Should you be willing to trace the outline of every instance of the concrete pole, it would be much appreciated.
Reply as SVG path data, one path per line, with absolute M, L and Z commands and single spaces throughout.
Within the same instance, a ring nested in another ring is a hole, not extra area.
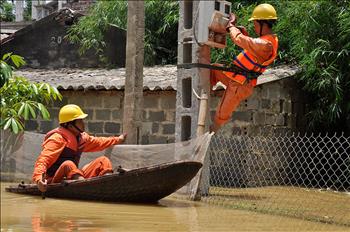
M 63 3 L 63 0 L 57 0 L 58 2 L 58 11 L 62 9 L 63 5 L 64 1 Z
M 208 131 L 209 125 L 209 119 L 210 85 L 209 81 L 210 75 L 210 70 L 194 67 L 186 69 L 178 69 L 177 84 L 176 120 L 176 131 L 175 135 L 176 141 L 185 141 L 200 135 Z M 200 2 L 202 1 L 189 0 L 179 1 L 180 7 L 180 14 L 178 34 L 178 64 L 189 63 L 197 63 L 210 64 L 210 47 L 206 45 L 198 45 L 195 39 L 198 34 L 198 30 L 200 22 L 197 20 Z M 204 155 L 203 157 L 195 157 L 203 163 L 203 167 L 199 173 L 193 178 L 189 187 L 191 192 L 190 198 L 199 201 L 201 194 L 208 194 L 209 172 L 208 157 Z M 202 107 L 200 107 L 201 101 L 192 94 L 192 88 L 206 100 L 202 102 Z
M 32 0 L 32 20 L 38 20 L 39 16 L 38 15 L 38 11 L 36 6 L 40 5 L 39 4 L 39 0 Z
M 210 101 L 210 87 L 209 83 L 210 73 L 208 69 L 194 68 L 186 68 L 178 69 L 177 82 L 176 122 L 176 127 L 175 136 L 176 142 L 185 141 L 196 137 L 197 135 L 198 118 L 200 101 L 193 96 L 192 89 L 193 89 L 199 94 L 206 94 Z M 210 47 L 206 45 L 200 45 L 196 43 L 195 38 L 198 33 L 199 23 L 197 19 L 199 5 L 201 1 L 187 0 L 179 1 L 180 8 L 178 36 L 179 45 L 178 46 L 178 64 L 189 63 L 197 63 L 210 64 Z M 208 131 L 209 117 L 206 117 L 205 121 L 205 125 L 202 125 L 202 131 Z
M 142 124 L 143 94 L 143 73 L 144 51 L 144 38 L 145 24 L 144 1 L 139 1 L 129 0 L 128 5 L 127 39 L 126 50 L 126 75 L 124 97 L 123 129 L 123 132 L 128 134 L 126 143 L 131 144 L 139 144 Z
M 15 20 L 16 22 L 20 22 L 23 21 L 24 17 L 23 19 L 24 5 L 24 1 L 22 0 L 16 0 L 15 5 L 15 13 L 16 11 Z

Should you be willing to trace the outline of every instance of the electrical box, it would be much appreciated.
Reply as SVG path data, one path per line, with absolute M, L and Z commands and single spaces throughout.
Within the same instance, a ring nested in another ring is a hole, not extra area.
M 198 21 L 195 26 L 198 26 L 197 35 L 197 41 L 200 43 L 205 44 L 212 47 L 221 48 L 226 48 L 226 26 L 228 22 L 231 11 L 231 3 L 227 1 L 221 0 L 215 0 L 205 1 L 201 0 L 199 4 L 198 15 Z

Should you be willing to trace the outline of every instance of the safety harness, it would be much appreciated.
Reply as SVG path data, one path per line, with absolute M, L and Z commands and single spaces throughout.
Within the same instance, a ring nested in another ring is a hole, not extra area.
M 177 67 L 181 69 L 199 68 L 203 68 L 213 70 L 218 70 L 222 71 L 231 72 L 234 74 L 239 74 L 244 76 L 249 80 L 257 79 L 262 73 L 244 69 L 237 66 L 232 63 L 228 66 L 218 66 L 209 64 L 197 63 L 184 63 L 182 64 L 178 64 Z

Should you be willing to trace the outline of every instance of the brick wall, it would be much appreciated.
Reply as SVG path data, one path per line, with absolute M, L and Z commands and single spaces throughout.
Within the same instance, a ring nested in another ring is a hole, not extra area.
M 300 118 L 304 115 L 303 109 L 304 101 L 303 96 L 299 88 L 292 78 L 288 78 L 283 80 L 269 83 L 256 87 L 251 97 L 241 103 L 237 110 L 233 113 L 231 121 L 224 126 L 225 133 L 229 133 L 249 135 L 257 135 L 267 129 L 276 133 L 282 132 L 288 130 L 302 129 L 305 126 L 300 122 L 304 121 Z M 211 116 L 215 115 L 215 110 L 224 91 L 220 91 L 216 92 L 215 96 L 211 102 Z
M 252 97 L 242 103 L 234 114 L 230 122 L 223 127 L 222 133 L 226 134 L 239 133 L 253 136 L 259 134 L 263 131 L 268 129 L 274 132 L 282 132 L 288 130 L 293 130 L 300 127 L 297 115 L 301 115 L 302 98 L 291 80 L 286 80 L 270 83 L 256 88 Z M 60 107 L 69 103 L 80 105 L 89 116 L 86 120 L 86 129 L 90 134 L 97 135 L 112 135 L 119 134 L 122 129 L 123 105 L 124 98 L 123 91 L 71 91 L 67 90 L 61 92 L 64 97 L 62 102 L 56 102 L 49 110 L 52 116 L 52 121 L 35 120 L 31 120 L 26 123 L 27 130 L 45 133 L 58 125 L 57 115 Z M 161 144 L 174 142 L 176 103 L 176 91 L 146 91 L 144 95 L 143 127 L 141 133 L 141 144 Z M 211 115 L 213 115 L 222 95 L 224 91 L 216 91 L 212 98 L 210 106 Z

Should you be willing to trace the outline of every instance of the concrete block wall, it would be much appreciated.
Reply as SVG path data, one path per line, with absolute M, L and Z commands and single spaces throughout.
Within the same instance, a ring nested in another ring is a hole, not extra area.
M 249 98 L 241 103 L 237 109 L 232 115 L 232 119 L 222 129 L 220 133 L 229 134 L 238 134 L 254 136 L 264 133 L 268 130 L 272 133 L 281 133 L 287 131 L 299 129 L 302 125 L 301 124 L 297 125 L 298 121 L 302 121 L 296 117 L 301 113 L 294 109 L 293 105 L 297 104 L 302 106 L 302 102 L 296 102 L 294 95 L 301 95 L 301 91 L 297 89 L 294 89 L 293 80 L 284 79 L 280 81 L 268 83 L 260 86 L 255 87 L 253 95 Z M 211 117 L 214 116 L 216 108 L 224 91 L 216 91 L 210 102 L 211 113 Z
M 89 115 L 85 122 L 86 130 L 89 134 L 97 136 L 108 136 L 120 134 L 122 131 L 122 124 L 124 96 L 123 91 L 60 91 L 64 97 L 61 102 L 54 102 L 49 109 L 51 116 L 51 120 L 30 120 L 26 122 L 26 131 L 36 131 L 41 133 L 45 133 L 58 126 L 58 116 L 59 110 L 63 105 L 70 104 L 77 104 Z M 144 104 L 142 132 L 141 144 L 160 144 L 175 142 L 174 132 L 175 134 L 175 105 L 176 91 L 153 91 L 151 92 L 144 92 Z
M 175 136 L 174 138 L 175 130 L 175 103 L 176 91 L 160 91 L 158 92 L 150 92 L 144 94 L 144 106 L 143 117 L 144 121 L 143 123 L 141 143 L 144 144 L 158 144 L 171 143 L 175 141 Z
M 254 140 L 254 136 L 278 138 L 279 135 L 283 135 L 287 132 L 298 130 L 300 131 L 298 120 L 300 112 L 293 105 L 302 105 L 302 101 L 300 101 L 301 92 L 293 83 L 293 79 L 285 79 L 281 81 L 268 83 L 261 86 L 256 87 L 252 96 L 241 104 L 233 114 L 230 122 L 225 125 L 219 133 L 230 135 L 242 135 L 240 136 L 230 137 L 225 140 L 214 138 L 211 144 L 211 148 L 210 157 L 211 161 L 210 172 L 210 178 L 211 184 L 215 186 L 232 187 L 255 187 L 284 184 L 287 176 L 286 169 L 288 165 L 288 158 L 284 152 L 278 149 L 278 141 L 273 139 L 268 143 L 264 140 Z M 223 91 L 217 92 L 211 103 L 212 116 L 215 112 L 215 108 Z M 254 144 L 254 149 L 249 145 Z
M 300 107 L 295 107 L 295 105 L 301 106 L 300 95 L 291 83 L 294 81 L 288 79 L 277 82 L 273 82 L 256 87 L 254 94 L 247 100 L 241 103 L 236 112 L 233 113 L 231 121 L 224 126 L 220 132 L 227 135 L 238 134 L 253 136 L 259 135 L 263 132 L 269 131 L 276 133 L 293 130 L 300 129 Z M 26 129 L 29 131 L 37 131 L 43 134 L 59 125 L 57 117 L 60 107 L 66 104 L 79 104 L 89 116 L 86 121 L 86 128 L 89 133 L 96 135 L 111 135 L 121 133 L 122 129 L 123 106 L 124 98 L 123 91 L 97 91 L 93 90 L 85 91 L 78 91 L 66 90 L 61 92 L 64 97 L 62 102 L 55 102 L 49 109 L 52 119 L 48 121 L 40 120 L 30 120 L 26 122 Z M 141 143 L 146 144 L 169 143 L 175 141 L 175 135 L 181 125 L 176 123 L 178 119 L 176 101 L 177 94 L 176 91 L 144 91 L 144 103 L 142 136 Z M 212 117 L 220 100 L 224 90 L 214 92 L 211 97 L 210 109 Z M 182 115 L 186 115 L 186 108 L 183 108 Z

